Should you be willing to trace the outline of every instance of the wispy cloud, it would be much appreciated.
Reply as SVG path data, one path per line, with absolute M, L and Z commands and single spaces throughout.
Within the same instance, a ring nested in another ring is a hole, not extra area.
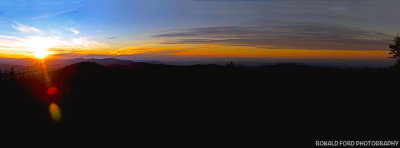
M 73 32 L 74 35 L 77 35 L 81 32 L 79 30 L 72 28 L 66 28 L 66 30 L 68 30 L 72 32 Z
M 31 55 L 33 52 L 31 47 L 40 42 L 47 42 L 52 44 L 48 49 L 56 54 L 68 52 L 73 53 L 73 52 L 88 51 L 92 49 L 100 49 L 110 47 L 105 43 L 103 43 L 91 40 L 89 37 L 85 37 L 73 38 L 69 40 L 65 40 L 60 37 L 56 36 L 46 37 L 39 36 L 17 37 L 4 35 L 0 35 L 0 54 L 25 55 Z
M 221 27 L 195 28 L 160 34 L 153 37 L 164 37 L 169 39 L 165 44 L 218 44 L 225 45 L 246 46 L 259 47 L 269 49 L 318 49 L 341 50 L 385 50 L 387 44 L 393 36 L 384 33 L 368 30 L 358 28 L 354 28 L 336 25 L 309 23 L 292 23 L 290 24 L 269 25 L 258 27 L 233 26 Z
M 66 10 L 54 12 L 49 12 L 38 16 L 31 18 L 34 20 L 40 19 L 47 18 L 60 15 L 69 13 L 77 10 L 75 9 L 69 9 L 71 10 Z
M 3 39 L 12 40 L 21 40 L 21 38 L 16 37 L 12 36 L 2 35 L 0 35 L 0 39 L 1 39 L 5 40 Z
M 125 47 L 115 50 L 111 51 L 107 54 L 112 55 L 134 55 L 148 53 L 161 53 L 170 52 L 177 49 L 160 48 L 147 47 L 137 46 L 127 46 L 129 47 Z
M 42 31 L 34 27 L 29 26 L 21 24 L 21 23 L 16 22 L 16 25 L 11 25 L 11 27 L 18 30 L 22 32 L 33 33 L 31 32 L 38 33 L 43 33 Z
M 5 51 L 9 50 L 13 50 L 21 47 L 22 45 L 23 39 L 17 37 L 2 35 L 0 35 L 0 50 L 5 50 Z

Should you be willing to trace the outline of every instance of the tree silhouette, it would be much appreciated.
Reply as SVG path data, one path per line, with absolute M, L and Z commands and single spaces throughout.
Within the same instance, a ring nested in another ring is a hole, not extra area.
M 226 66 L 231 68 L 234 67 L 234 64 L 232 60 L 231 62 L 227 63 Z
M 396 60 L 395 68 L 396 67 L 400 67 L 400 38 L 399 34 L 397 34 L 393 41 L 394 41 L 394 44 L 390 44 L 389 46 L 390 50 L 389 54 L 391 55 L 390 58 L 392 58 Z
M 11 68 L 11 69 L 8 73 L 8 79 L 11 80 L 15 80 L 16 78 L 16 73 L 14 69 L 15 68 Z

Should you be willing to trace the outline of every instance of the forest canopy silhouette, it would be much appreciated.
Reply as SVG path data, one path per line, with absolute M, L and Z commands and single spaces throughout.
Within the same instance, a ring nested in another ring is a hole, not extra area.
M 395 67 L 399 67 L 400 65 L 400 37 L 397 33 L 397 35 L 394 39 L 393 41 L 394 43 L 389 45 L 390 50 L 389 54 L 392 55 L 389 57 L 396 60 Z
M 389 127 L 397 122 L 389 122 L 371 121 L 368 117 L 372 115 L 385 116 L 387 120 L 391 120 L 396 108 L 388 92 L 396 92 L 395 88 L 389 86 L 397 80 L 391 79 L 399 73 L 390 69 L 349 69 L 327 68 L 293 64 L 281 64 L 257 67 L 239 67 L 230 62 L 225 66 L 211 65 L 176 66 L 168 65 L 132 62 L 122 65 L 117 64 L 103 65 L 88 61 L 74 64 L 49 72 L 54 87 L 58 89 L 55 94 L 49 96 L 45 79 L 41 73 L 28 74 L 12 71 L 1 73 L 0 87 L 2 99 L 1 106 L 3 117 L 2 124 L 9 130 L 39 129 L 43 131 L 54 132 L 67 135 L 79 131 L 95 131 L 112 132 L 116 129 L 133 132 L 142 137 L 154 137 L 153 133 L 161 134 L 162 139 L 178 138 L 191 139 L 184 135 L 190 135 L 195 137 L 210 136 L 215 138 L 219 136 L 208 134 L 217 132 L 224 135 L 233 136 L 245 131 L 231 129 L 238 126 L 245 125 L 252 129 L 248 124 L 265 124 L 270 127 L 287 125 L 295 123 L 309 128 L 290 127 L 278 130 L 270 129 L 275 133 L 293 133 L 293 131 L 319 133 L 319 129 L 333 124 L 339 126 L 342 130 L 328 130 L 323 133 L 327 136 L 340 136 L 344 132 L 350 135 L 370 137 L 380 132 L 382 128 Z M 55 114 L 50 114 L 47 107 L 53 103 L 58 104 L 61 114 L 58 122 L 51 121 Z M 359 135 L 363 128 L 380 125 L 370 133 Z M 340 116 L 342 120 L 328 119 L 324 116 Z M 265 122 L 267 116 L 269 122 Z

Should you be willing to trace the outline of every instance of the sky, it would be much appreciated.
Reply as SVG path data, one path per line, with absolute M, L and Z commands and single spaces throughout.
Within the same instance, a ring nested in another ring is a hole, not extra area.
M 298 61 L 311 60 L 347 61 L 352 60 L 373 61 L 388 61 L 388 45 L 400 30 L 400 20 L 397 14 L 400 1 L 396 0 L 111 0 L 59 0 L 55 1 L 43 0 L 0 0 L 0 57 L 11 58 L 28 58 L 37 56 L 39 52 L 49 54 L 49 58 L 104 57 L 114 57 L 133 60 L 137 59 L 159 61 L 172 60 L 189 61 L 227 58 L 236 59 L 265 59 Z

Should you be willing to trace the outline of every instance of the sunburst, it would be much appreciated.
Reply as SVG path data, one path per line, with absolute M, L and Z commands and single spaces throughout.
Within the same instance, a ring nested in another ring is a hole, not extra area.
M 33 53 L 33 54 L 36 58 L 43 59 L 47 57 L 49 55 L 53 53 L 50 50 L 49 52 L 49 48 L 53 47 L 54 44 L 52 40 L 48 40 L 45 38 L 36 38 L 29 40 L 27 43 L 28 50 Z

